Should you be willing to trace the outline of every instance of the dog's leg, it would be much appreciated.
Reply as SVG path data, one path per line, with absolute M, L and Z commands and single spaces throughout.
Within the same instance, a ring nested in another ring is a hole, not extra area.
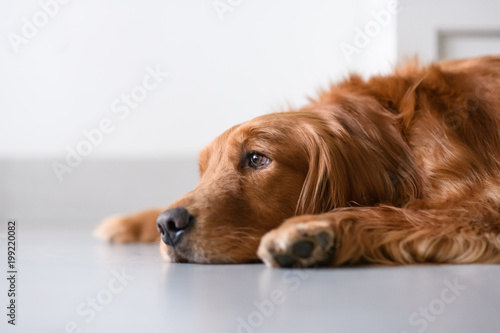
M 286 221 L 279 227 L 269 232 L 262 238 L 258 253 L 259 257 L 269 266 L 278 267 L 307 267 L 323 265 L 331 266 L 368 263 L 391 265 L 426 263 L 500 263 L 500 213 L 498 208 L 486 207 L 484 203 L 475 203 L 443 210 L 417 210 L 388 207 L 356 207 L 339 209 L 326 214 L 297 216 Z
M 95 236 L 112 242 L 119 243 L 142 242 L 154 242 L 160 240 L 160 235 L 157 230 L 156 223 L 157 217 L 162 213 L 164 209 L 152 209 L 150 210 L 142 211 L 132 215 L 124 216 L 113 216 L 106 219 L 95 229 L 94 234 Z

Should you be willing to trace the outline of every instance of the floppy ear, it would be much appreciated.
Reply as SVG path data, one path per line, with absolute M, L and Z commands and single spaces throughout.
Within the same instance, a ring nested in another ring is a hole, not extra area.
M 316 132 L 306 134 L 303 138 L 306 157 L 309 161 L 308 170 L 299 198 L 296 209 L 296 215 L 311 214 L 318 214 L 329 211 L 337 207 L 345 206 L 348 187 L 346 171 L 343 165 L 335 163 L 332 148 L 321 135 Z
M 420 197 L 421 180 L 406 144 L 402 139 L 398 129 L 397 121 L 377 103 L 372 100 L 355 100 L 344 102 L 340 108 L 316 112 L 320 120 L 309 123 L 304 137 L 303 146 L 309 162 L 308 170 L 298 202 L 296 210 L 296 214 L 317 214 L 329 211 L 337 207 L 356 205 L 368 206 L 380 203 L 384 203 L 401 206 L 411 198 Z

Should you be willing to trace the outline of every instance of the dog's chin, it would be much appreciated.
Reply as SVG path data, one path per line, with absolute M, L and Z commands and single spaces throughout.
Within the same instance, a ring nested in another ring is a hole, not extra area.
M 221 262 L 215 259 L 210 259 L 203 256 L 194 252 L 187 248 L 180 246 L 173 247 L 165 244 L 162 241 L 161 246 L 161 253 L 164 260 L 170 263 L 185 263 L 208 264 L 216 264 Z
M 160 244 L 160 248 L 163 259 L 167 262 L 172 263 L 196 263 L 196 262 L 192 257 L 187 251 L 182 251 L 181 249 L 168 246 L 162 242 Z
M 172 263 L 185 263 L 208 264 L 224 264 L 247 263 L 260 263 L 261 261 L 257 258 L 251 258 L 239 260 L 228 258 L 209 258 L 202 255 L 198 253 L 194 253 L 190 250 L 182 247 L 175 247 L 169 246 L 162 242 L 160 244 L 160 248 L 163 259 L 167 262 Z

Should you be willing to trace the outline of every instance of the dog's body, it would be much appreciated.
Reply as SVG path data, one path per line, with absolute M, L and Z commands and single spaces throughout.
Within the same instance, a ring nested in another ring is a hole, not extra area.
M 500 263 L 500 56 L 443 62 L 422 68 L 413 62 L 397 69 L 393 75 L 374 77 L 366 81 L 354 76 L 323 93 L 302 110 L 266 115 L 234 127 L 221 135 L 203 150 L 200 156 L 200 185 L 178 200 L 163 214 L 161 209 L 142 212 L 133 216 L 111 218 L 98 228 L 99 235 L 116 242 L 157 241 L 162 233 L 162 252 L 167 260 L 175 262 L 240 263 L 260 259 L 270 266 L 302 266 L 368 263 L 386 264 L 441 263 Z

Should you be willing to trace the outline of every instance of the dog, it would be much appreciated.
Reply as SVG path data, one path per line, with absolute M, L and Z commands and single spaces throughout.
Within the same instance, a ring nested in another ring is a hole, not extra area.
M 98 236 L 116 243 L 160 241 L 162 255 L 168 262 L 216 264 L 262 262 L 271 267 L 306 267 L 368 264 L 403 265 L 426 263 L 466 264 L 471 263 L 500 263 L 500 55 L 447 61 L 421 67 L 415 59 L 397 67 L 392 74 L 376 76 L 366 80 L 355 74 L 326 90 L 301 109 L 261 116 L 231 128 L 218 137 L 201 151 L 199 158 L 200 181 L 198 186 L 165 209 L 154 209 L 127 216 L 110 217 L 95 230 Z

